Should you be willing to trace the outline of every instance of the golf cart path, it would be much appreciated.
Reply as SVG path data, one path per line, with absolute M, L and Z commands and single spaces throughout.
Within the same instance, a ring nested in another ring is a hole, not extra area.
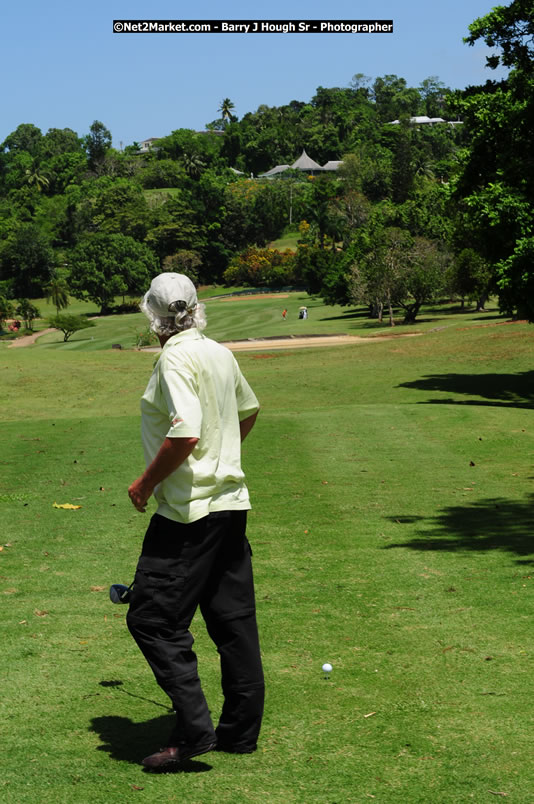
M 22 336 L 13 341 L 8 347 L 9 348 L 21 347 L 30 345 L 34 343 L 37 339 L 43 335 L 56 331 L 54 328 L 47 328 L 49 329 L 42 330 L 31 335 Z

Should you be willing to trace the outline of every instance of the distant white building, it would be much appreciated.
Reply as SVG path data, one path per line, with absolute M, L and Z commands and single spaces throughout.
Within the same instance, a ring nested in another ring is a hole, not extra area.
M 303 171 L 309 175 L 317 175 L 326 171 L 336 171 L 342 163 L 341 161 L 328 161 L 323 167 L 308 156 L 304 149 L 301 155 L 292 165 L 279 165 L 260 175 L 259 178 L 272 178 L 281 174 L 290 169 Z
M 440 117 L 432 118 L 424 115 L 422 116 L 412 116 L 409 120 L 410 124 L 417 125 L 433 125 L 437 124 L 446 123 L 452 126 L 458 125 L 462 123 L 462 121 L 447 121 Z M 390 125 L 400 125 L 400 120 L 396 119 L 398 120 L 390 121 Z
M 316 162 L 308 156 L 304 149 L 301 155 L 291 166 L 292 169 L 300 170 L 309 174 L 313 175 L 317 172 L 322 172 L 322 167 Z
M 290 168 L 290 165 L 279 165 L 262 174 L 259 175 L 260 178 L 271 178 L 284 172 Z
M 323 171 L 337 171 L 342 163 L 343 165 L 343 160 L 339 160 L 335 161 L 331 160 L 326 163 L 322 168 Z
M 139 148 L 138 153 L 146 153 L 152 150 L 158 150 L 155 147 L 155 143 L 161 138 L 155 138 L 153 137 L 139 142 Z

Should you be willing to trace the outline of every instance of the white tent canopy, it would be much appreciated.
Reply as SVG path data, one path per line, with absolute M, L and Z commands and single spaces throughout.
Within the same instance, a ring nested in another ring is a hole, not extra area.
M 301 155 L 291 166 L 292 169 L 296 169 L 306 171 L 321 171 L 322 167 L 316 162 L 308 156 L 304 149 Z

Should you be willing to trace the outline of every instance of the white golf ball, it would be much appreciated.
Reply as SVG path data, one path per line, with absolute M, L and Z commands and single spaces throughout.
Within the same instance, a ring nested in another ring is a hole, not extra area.
M 332 665 L 329 663 L 324 663 L 322 667 L 323 672 L 328 673 L 330 673 L 332 670 Z

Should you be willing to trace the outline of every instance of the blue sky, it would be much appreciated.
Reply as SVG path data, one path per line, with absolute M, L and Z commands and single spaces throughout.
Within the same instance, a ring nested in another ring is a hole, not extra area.
M 484 67 L 488 49 L 483 45 L 470 47 L 461 42 L 474 18 L 488 14 L 494 4 L 481 0 L 450 0 L 446 3 L 433 3 L 428 0 L 366 0 L 361 2 L 304 0 L 257 2 L 198 0 L 194 3 L 129 0 L 94 0 L 88 4 L 70 0 L 20 0 L 4 6 L 0 18 L 0 68 L 3 79 L 0 119 L 0 142 L 21 123 L 34 123 L 45 133 L 50 127 L 69 127 L 83 137 L 95 119 L 101 120 L 112 133 L 114 147 L 167 134 L 178 128 L 204 129 L 205 124 L 217 118 L 221 100 L 227 96 L 233 101 L 238 118 L 262 105 L 279 106 L 292 100 L 309 101 L 318 87 L 348 86 L 354 73 L 362 73 L 372 78 L 392 73 L 405 78 L 410 86 L 418 86 L 426 77 L 435 76 L 453 89 L 503 76 Z M 118 35 L 112 32 L 112 19 L 250 19 L 254 8 L 253 19 L 394 19 L 394 34 L 367 35 L 335 34 L 140 34 Z

